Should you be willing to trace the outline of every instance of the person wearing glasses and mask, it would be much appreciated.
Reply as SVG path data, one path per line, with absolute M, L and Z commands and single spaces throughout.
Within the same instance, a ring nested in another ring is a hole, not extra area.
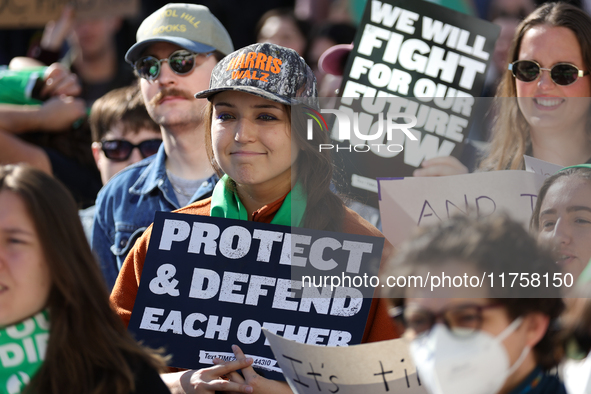
M 92 152 L 104 186 L 116 174 L 128 166 L 157 153 L 162 141 L 160 128 L 151 118 L 147 112 L 137 84 L 113 90 L 97 100 L 93 105 L 89 119 L 92 137 Z M 95 205 L 80 211 L 80 217 L 88 240 L 91 241 L 92 226 L 96 209 Z M 113 274 L 106 275 L 106 279 L 117 274 L 116 270 Z
M 518 223 L 503 215 L 494 214 L 486 217 L 455 216 L 434 226 L 421 229 L 419 233 L 402 245 L 385 270 L 384 276 L 443 274 L 453 277 L 467 275 L 472 285 L 474 274 L 480 279 L 483 271 L 487 274 L 494 273 L 495 281 L 491 287 L 488 275 L 482 287 L 440 287 L 431 292 L 429 288 L 409 287 L 402 290 L 390 287 L 386 292 L 389 297 L 404 297 L 404 304 L 391 309 L 391 316 L 406 328 L 404 336 L 410 339 L 410 351 L 421 381 L 431 394 L 540 394 L 544 393 L 565 394 L 564 384 L 550 370 L 558 365 L 562 353 L 558 341 L 557 319 L 564 309 L 559 288 L 539 286 L 526 289 L 509 285 L 509 272 L 559 272 L 551 254 L 538 246 L 535 239 Z M 497 276 L 505 273 L 504 288 Z
M 137 41 L 126 54 L 126 61 L 132 65 L 140 80 L 139 85 L 146 108 L 152 119 L 160 126 L 163 142 L 157 154 L 144 160 L 114 176 L 103 188 L 97 197 L 95 218 L 92 231 L 92 248 L 98 256 L 102 266 L 117 274 L 134 243 L 153 220 L 155 211 L 170 211 L 210 196 L 218 179 L 207 157 L 204 141 L 202 110 L 207 100 L 198 100 L 193 97 L 194 92 L 208 88 L 211 71 L 218 61 L 234 49 L 229 35 L 218 19 L 213 16 L 207 7 L 193 4 L 170 3 L 155 12 L 143 21 L 137 32 Z M 109 278 L 109 286 L 113 286 L 116 277 Z

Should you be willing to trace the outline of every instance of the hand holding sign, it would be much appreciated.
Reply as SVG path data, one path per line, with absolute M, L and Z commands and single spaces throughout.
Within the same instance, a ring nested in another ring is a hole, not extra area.
M 200 394 L 204 394 L 213 393 L 217 391 L 249 393 L 253 393 L 253 388 L 245 384 L 236 383 L 223 378 L 237 370 L 248 367 L 252 362 L 253 358 L 244 358 L 237 360 L 207 368 L 179 372 L 161 375 L 162 379 L 173 393 Z
M 384 239 L 359 235 L 333 233 L 250 222 L 175 213 L 157 213 L 129 328 L 140 339 L 153 348 L 165 346 L 172 356 L 170 366 L 193 369 L 208 368 L 216 358 L 232 362 L 236 356 L 229 349 L 231 344 L 240 344 L 253 359 L 253 367 L 268 379 L 282 379 L 281 371 L 262 333 L 262 328 L 305 343 L 328 346 L 347 346 L 361 341 L 369 312 L 374 288 L 370 285 L 363 286 L 362 279 L 376 276 Z M 257 385 L 260 379 L 254 374 L 253 378 Z M 320 280 L 330 278 L 329 284 Z
M 236 361 L 224 362 L 218 359 L 214 359 L 214 364 L 224 363 L 222 365 L 230 368 L 238 362 L 243 363 L 248 363 L 247 367 L 241 367 L 242 376 L 238 373 L 234 371 L 225 374 L 231 380 L 229 381 L 242 385 L 241 387 L 247 389 L 245 390 L 252 389 L 258 394 L 270 393 L 277 394 L 285 393 L 286 394 L 292 394 L 292 392 L 287 384 L 283 382 L 266 379 L 258 374 L 251 365 L 253 363 L 248 361 L 252 358 L 247 358 L 238 345 L 233 345 L 232 349 L 236 357 Z M 246 392 L 254 392 L 252 391 L 243 391 Z

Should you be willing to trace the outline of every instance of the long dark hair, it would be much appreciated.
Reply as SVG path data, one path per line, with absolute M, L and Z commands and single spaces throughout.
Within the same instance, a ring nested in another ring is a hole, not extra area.
M 488 170 L 523 169 L 523 156 L 531 145 L 530 129 L 528 124 L 517 104 L 517 94 L 515 80 L 510 71 L 506 69 L 496 95 L 496 104 L 498 109 L 492 132 L 493 137 L 491 142 L 490 153 L 482 162 L 480 168 Z M 555 27 L 564 27 L 570 29 L 576 36 L 581 50 L 585 71 L 591 71 L 591 17 L 582 10 L 569 4 L 561 2 L 555 2 L 542 5 L 524 19 L 517 29 L 509 53 L 508 64 L 518 59 L 523 37 L 531 28 L 541 25 L 547 25 Z
M 342 230 L 345 211 L 344 203 L 336 194 L 331 191 L 331 183 L 333 179 L 334 165 L 330 154 L 327 150 L 319 151 L 320 144 L 330 143 L 330 138 L 327 130 L 322 129 L 315 123 L 313 127 L 313 138 L 309 141 L 306 136 L 306 120 L 305 109 L 299 105 L 285 106 L 291 125 L 291 137 L 300 150 L 295 165 L 297 169 L 297 177 L 296 182 L 301 182 L 307 197 L 307 205 L 303 225 L 307 228 L 338 232 Z M 220 175 L 224 173 L 215 159 L 212 144 L 211 130 L 213 110 L 213 104 L 209 101 L 205 109 L 205 141 L 208 157 L 214 169 Z
M 149 353 L 135 342 L 110 306 L 108 293 L 99 268 L 87 243 L 75 203 L 70 194 L 60 182 L 40 171 L 24 165 L 0 166 L 0 192 L 9 191 L 19 196 L 24 203 L 35 226 L 50 273 L 51 284 L 47 305 L 50 315 L 50 335 L 44 362 L 25 390 L 26 393 L 61 393 L 126 394 L 135 390 L 134 366 L 144 362 L 160 371 L 164 366 L 163 359 Z

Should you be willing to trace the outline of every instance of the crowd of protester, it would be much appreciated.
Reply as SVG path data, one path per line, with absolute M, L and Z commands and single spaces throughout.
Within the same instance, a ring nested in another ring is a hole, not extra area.
M 316 147 L 331 140 L 326 130 L 315 129 L 311 139 L 297 109 L 303 104 L 314 106 L 320 96 L 336 96 L 347 57 L 352 47 L 363 1 L 329 1 L 263 2 L 240 15 L 243 8 L 230 0 L 199 4 L 144 2 L 138 21 L 109 17 L 77 21 L 74 9 L 66 5 L 59 19 L 48 23 L 42 31 L 0 32 L 0 37 L 32 37 L 24 54 L 7 44 L 0 53 L 8 68 L 0 70 L 0 346 L 10 343 L 13 327 L 24 324 L 35 328 L 32 335 L 45 337 L 45 356 L 19 369 L 28 378 L 14 381 L 15 370 L 0 370 L 0 392 L 22 393 L 211 393 L 219 391 L 254 393 L 291 393 L 288 384 L 260 376 L 239 347 L 228 348 L 237 358 L 208 368 L 178 371 L 167 367 L 165 349 L 152 350 L 137 343 L 127 331 L 157 211 L 226 218 L 377 237 L 384 235 L 333 192 L 333 158 Z M 567 297 L 558 291 L 531 299 L 484 288 L 477 296 L 386 292 L 373 299 L 362 343 L 405 337 L 411 341 L 410 350 L 424 385 L 430 393 L 591 393 L 591 308 L 588 300 L 591 277 L 591 151 L 589 112 L 591 92 L 591 20 L 585 3 L 537 3 L 532 0 L 442 1 L 443 5 L 487 19 L 502 27 L 483 94 L 497 97 L 497 105 L 470 135 L 484 143 L 471 145 L 459 159 L 451 156 L 425 160 L 413 176 L 459 175 L 475 171 L 522 170 L 524 153 L 565 168 L 547 179 L 540 190 L 528 231 L 507 216 L 458 216 L 420 231 L 396 250 L 386 239 L 381 264 L 382 275 L 421 271 L 434 266 L 451 271 L 471 271 L 487 267 L 506 272 L 527 261 L 541 271 L 573 275 L 578 287 Z M 283 64 L 264 82 L 256 78 L 233 78 L 231 69 L 239 58 L 254 73 L 268 57 Z M 198 26 L 171 33 L 164 29 L 181 13 L 200 21 Z M 539 109 L 553 110 L 555 116 L 539 117 Z

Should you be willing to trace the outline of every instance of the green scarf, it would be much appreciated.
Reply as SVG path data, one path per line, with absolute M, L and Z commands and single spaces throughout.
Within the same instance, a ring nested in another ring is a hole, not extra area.
M 14 325 L 0 328 L 0 394 L 16 394 L 20 393 L 41 366 L 43 362 L 49 336 L 49 314 L 45 309 L 34 316 Z
M 219 217 L 243 220 L 248 220 L 248 212 L 237 195 L 227 183 L 232 180 L 225 174 L 216 185 L 212 195 L 210 216 L 215 217 Z M 303 218 L 306 208 L 306 197 L 303 191 L 301 184 L 298 182 L 287 195 L 282 205 L 275 215 L 271 223 L 272 224 L 301 227 Z

